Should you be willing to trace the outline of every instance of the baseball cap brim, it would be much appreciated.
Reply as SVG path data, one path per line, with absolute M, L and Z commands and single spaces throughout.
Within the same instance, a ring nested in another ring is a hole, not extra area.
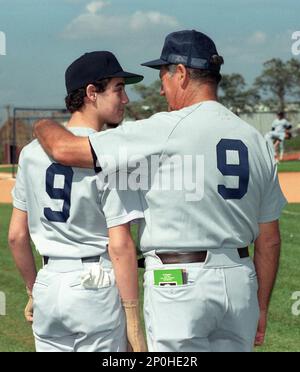
M 170 63 L 164 60 L 160 59 L 155 59 L 157 60 L 154 60 L 140 64 L 143 66 L 152 68 L 156 69 L 160 69 L 161 66 L 165 65 L 169 65 Z
M 113 74 L 114 75 L 107 76 L 107 78 L 112 78 L 117 77 L 124 78 L 125 82 L 126 85 L 135 84 L 141 82 L 144 78 L 144 76 L 127 72 L 125 71 L 121 71 Z

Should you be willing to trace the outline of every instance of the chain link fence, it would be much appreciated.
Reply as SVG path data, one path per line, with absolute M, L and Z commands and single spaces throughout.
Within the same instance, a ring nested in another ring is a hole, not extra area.
M 6 118 L 2 121 L 2 125 L 0 128 L 0 164 L 12 165 L 8 169 L 15 178 L 16 169 L 16 165 L 18 162 L 19 156 L 22 148 L 32 141 L 33 137 L 32 128 L 35 121 L 44 118 L 50 118 L 61 123 L 67 122 L 71 116 L 65 109 L 59 108 L 34 108 L 16 107 L 9 110 L 6 109 Z M 2 109 L 2 118 L 5 117 Z
M 259 113 L 247 114 L 242 114 L 240 117 L 249 124 L 254 127 L 263 135 L 264 135 L 271 130 L 272 123 L 276 118 L 277 116 L 275 112 L 257 112 Z M 291 112 L 286 114 L 286 117 L 289 122 L 293 125 L 293 131 L 296 135 L 299 128 L 300 130 L 300 112 Z

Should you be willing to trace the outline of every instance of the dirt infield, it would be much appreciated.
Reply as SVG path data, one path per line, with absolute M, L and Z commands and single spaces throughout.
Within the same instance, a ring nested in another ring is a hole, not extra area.
M 285 173 L 279 173 L 279 181 L 284 194 L 287 199 L 289 203 L 300 203 L 300 172 L 289 172 Z
M 279 179 L 283 192 L 289 203 L 300 203 L 300 172 L 291 172 L 289 173 L 279 173 Z M 0 173 L 0 203 L 11 203 L 12 201 L 11 195 L 11 191 L 14 185 L 15 180 L 11 178 L 11 174 L 5 173 Z
M 300 160 L 300 152 L 295 152 L 293 153 L 288 153 L 284 154 L 283 159 L 281 160 L 286 161 L 291 161 Z
M 13 166 L 10 164 L 1 164 L 1 168 L 9 168 Z
M 15 183 L 15 180 L 11 178 L 5 177 L 7 178 L 0 177 L 0 203 L 11 203 L 12 201 L 11 195 L 11 191 Z M 2 176 L 7 174 L 3 173 Z M 12 176 L 10 175 L 9 175 L 10 177 Z

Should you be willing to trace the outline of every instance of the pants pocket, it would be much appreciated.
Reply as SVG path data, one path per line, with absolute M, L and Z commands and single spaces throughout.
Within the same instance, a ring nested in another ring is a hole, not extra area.
M 206 309 L 205 292 L 201 289 L 201 285 L 197 285 L 196 274 L 190 276 L 190 282 L 184 285 L 172 286 L 155 286 L 152 281 L 153 276 L 151 272 L 147 272 L 145 278 L 145 307 L 146 327 L 151 330 L 152 336 L 156 342 L 175 344 L 181 340 L 190 339 L 197 337 L 197 331 L 199 334 L 199 325 L 205 317 Z

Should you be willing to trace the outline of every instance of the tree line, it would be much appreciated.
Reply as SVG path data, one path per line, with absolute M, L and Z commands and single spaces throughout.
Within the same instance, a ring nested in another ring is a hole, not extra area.
M 237 114 L 257 112 L 264 107 L 271 111 L 286 111 L 289 103 L 300 103 L 300 61 L 293 58 L 285 62 L 278 58 L 274 58 L 264 63 L 262 72 L 255 80 L 252 86 L 248 88 L 243 76 L 237 73 L 229 74 L 222 74 L 222 80 L 219 86 L 219 99 L 221 103 Z M 167 105 L 165 99 L 159 95 L 161 83 L 157 80 L 149 86 L 139 84 L 133 87 L 134 91 L 139 95 L 141 99 L 130 103 L 127 107 L 127 116 L 137 120 L 149 117 L 155 113 L 167 110 Z

